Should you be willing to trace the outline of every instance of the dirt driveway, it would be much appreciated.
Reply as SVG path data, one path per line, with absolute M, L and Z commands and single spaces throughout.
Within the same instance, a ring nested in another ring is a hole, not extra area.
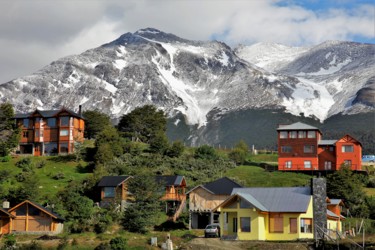
M 284 243 L 274 242 L 276 243 L 269 242 L 247 241 L 233 241 L 221 240 L 217 238 L 195 238 L 186 244 L 183 249 L 192 250 L 238 250 L 249 249 L 260 250 L 264 249 L 271 250 L 305 250 L 309 249 L 308 244 L 306 243 Z

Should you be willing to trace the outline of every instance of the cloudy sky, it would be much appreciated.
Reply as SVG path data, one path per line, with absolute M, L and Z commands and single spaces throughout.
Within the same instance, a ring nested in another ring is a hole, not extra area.
M 274 42 L 294 46 L 314 45 L 327 40 L 345 40 L 371 43 L 375 43 L 375 5 L 373 0 L 133 0 L 0 0 L 1 13 L 0 18 L 0 83 L 35 72 L 55 60 L 67 55 L 76 54 L 110 41 L 127 32 L 134 32 L 141 28 L 152 27 L 190 40 L 220 40 L 234 47 L 240 43 L 249 45 L 258 42 Z

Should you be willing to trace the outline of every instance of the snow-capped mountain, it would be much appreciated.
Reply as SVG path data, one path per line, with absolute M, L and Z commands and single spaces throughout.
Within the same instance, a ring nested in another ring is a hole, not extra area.
M 180 117 L 173 123 L 177 125 L 181 119 L 196 129 L 195 139 L 204 138 L 210 123 L 215 123 L 227 114 L 242 111 L 271 109 L 298 115 L 303 113 L 305 117 L 315 117 L 323 121 L 335 114 L 344 113 L 361 113 L 375 110 L 375 59 L 374 55 L 375 45 L 344 42 L 327 42 L 316 46 L 303 48 L 264 43 L 232 49 L 224 43 L 216 41 L 192 41 L 148 27 L 133 33 L 127 33 L 113 41 L 80 54 L 59 59 L 31 75 L 22 77 L 0 85 L 0 102 L 8 101 L 14 104 L 16 110 L 23 112 L 38 109 L 49 109 L 64 106 L 72 108 L 82 105 L 83 109 L 98 109 L 108 114 L 115 119 L 137 107 L 147 104 L 153 104 L 162 109 L 171 117 Z M 203 141 L 220 141 L 219 131 L 215 136 Z

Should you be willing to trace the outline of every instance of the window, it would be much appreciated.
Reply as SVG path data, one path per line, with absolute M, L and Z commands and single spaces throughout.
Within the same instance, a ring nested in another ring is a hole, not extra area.
M 291 153 L 292 151 L 292 147 L 290 146 L 281 146 L 281 152 L 284 153 Z
M 342 148 L 342 152 L 353 152 L 354 150 L 353 145 L 343 145 Z
M 60 117 L 60 126 L 69 126 L 69 117 Z
M 289 221 L 290 229 L 290 233 L 297 233 L 297 218 L 290 218 Z
M 241 199 L 240 202 L 240 208 L 253 208 L 253 207 L 250 203 L 243 199 Z
M 26 128 L 30 127 L 29 126 L 29 119 L 23 119 L 23 126 Z
M 60 130 L 60 136 L 68 136 L 69 134 L 69 130 L 63 129 L 64 130 Z
M 333 152 L 334 151 L 334 147 L 329 147 L 329 151 Z
M 68 143 L 60 143 L 60 153 L 68 153 Z
M 23 134 L 23 138 L 28 138 L 28 131 L 23 131 L 22 136 Z
M 302 218 L 301 217 L 300 226 L 301 233 L 312 233 L 312 219 Z
M 316 132 L 314 131 L 308 131 L 307 133 L 307 137 L 310 138 L 316 138 Z
M 26 216 L 27 210 L 26 204 L 24 204 L 22 205 L 16 209 L 16 216 Z
M 28 215 L 33 216 L 39 216 L 41 211 L 35 207 L 30 205 L 28 207 Z
M 291 131 L 289 135 L 291 139 L 292 138 L 297 138 L 297 131 Z
M 350 160 L 344 160 L 344 165 L 350 167 L 352 166 L 352 161 Z
M 35 137 L 39 137 L 39 130 L 37 128 L 35 131 Z
M 283 233 L 283 215 L 279 213 L 275 213 L 273 214 L 271 213 L 269 218 L 270 222 L 270 233 Z
M 251 232 L 251 222 L 250 224 L 251 218 L 249 217 L 240 217 L 240 222 L 241 232 Z
M 306 131 L 298 131 L 298 138 L 306 138 Z
M 115 196 L 115 188 L 113 187 L 104 187 L 104 198 L 114 198 Z
M 281 131 L 280 134 L 280 138 L 283 139 L 288 138 L 288 132 L 286 131 Z
M 57 154 L 58 150 L 57 147 L 57 143 L 45 143 L 44 153 L 47 155 L 50 155 Z
M 325 166 L 325 170 L 331 170 L 332 166 L 332 162 L 328 161 L 325 161 L 324 168 Z
M 304 168 L 311 168 L 311 161 L 304 161 Z
M 56 118 L 49 118 L 48 117 L 47 122 L 48 127 L 55 127 L 56 125 Z
M 312 145 L 305 145 L 304 148 L 304 153 L 314 153 L 315 149 L 316 148 Z
M 290 168 L 288 169 L 292 168 L 292 161 L 286 161 L 285 164 L 285 168 Z

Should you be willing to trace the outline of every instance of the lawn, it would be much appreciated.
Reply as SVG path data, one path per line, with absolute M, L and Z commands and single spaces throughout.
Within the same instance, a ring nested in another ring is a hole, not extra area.
M 232 178 L 237 181 L 241 184 L 248 187 L 278 187 L 282 186 L 286 187 L 301 186 L 308 185 L 312 176 L 300 173 L 278 172 L 279 171 L 271 172 L 266 172 L 263 168 L 254 166 L 239 166 L 229 170 L 225 175 Z
M 38 184 L 41 197 L 51 197 L 68 185 L 71 181 L 83 179 L 90 175 L 89 171 L 87 169 L 87 163 L 82 161 L 78 162 L 71 156 L 49 156 L 51 157 L 42 156 L 40 157 L 30 157 L 32 164 L 32 168 L 39 183 Z M 22 172 L 22 169 L 16 167 L 16 163 L 26 157 L 14 157 L 10 162 L 0 162 L 0 171 L 6 171 L 9 173 L 9 177 L 5 181 L 1 183 L 3 187 L 8 188 L 12 186 L 18 186 L 20 183 L 16 179 L 16 175 Z

